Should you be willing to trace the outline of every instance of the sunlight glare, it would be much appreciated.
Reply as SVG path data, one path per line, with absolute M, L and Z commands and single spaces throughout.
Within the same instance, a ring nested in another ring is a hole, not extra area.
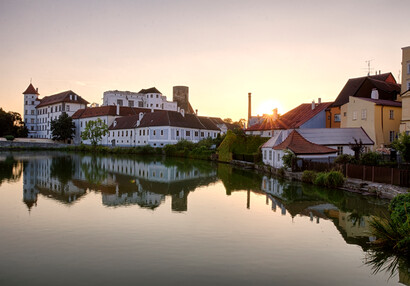
M 278 101 L 271 99 L 265 101 L 260 104 L 257 110 L 257 115 L 261 115 L 266 114 L 271 115 L 273 114 L 273 110 L 274 108 L 278 108 L 278 112 L 279 114 L 283 114 L 283 108 L 281 104 Z

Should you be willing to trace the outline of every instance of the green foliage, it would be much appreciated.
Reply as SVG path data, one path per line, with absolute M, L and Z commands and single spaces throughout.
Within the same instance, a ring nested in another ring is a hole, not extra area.
M 322 172 L 318 172 L 314 181 L 314 184 L 320 186 L 325 186 L 326 184 L 326 173 Z
M 339 187 L 343 186 L 344 182 L 344 178 L 343 174 L 339 171 L 331 171 L 327 173 L 326 174 L 325 186 L 333 188 Z
M 20 114 L 16 112 L 5 112 L 1 107 L 0 109 L 0 137 L 2 137 L 6 135 L 12 135 L 15 137 L 27 137 L 28 132 L 27 128 L 24 123 Z
M 108 126 L 99 118 L 96 120 L 92 121 L 88 121 L 86 124 L 85 129 L 81 134 L 81 135 L 82 140 L 90 140 L 92 145 L 94 147 L 101 141 L 103 136 L 105 136 L 108 132 Z
M 358 160 L 360 159 L 360 157 L 364 150 L 364 146 L 361 139 L 359 140 L 356 139 L 356 138 L 352 138 L 354 139 L 354 143 L 349 144 L 350 149 L 352 149 L 353 150 L 355 155 L 354 156 L 355 159 Z
M 410 161 L 410 134 L 407 134 L 404 132 L 399 135 L 399 136 L 396 140 L 391 143 L 392 147 L 398 151 L 399 151 L 401 156 L 404 161 L 409 163 Z
M 52 133 L 52 139 L 55 140 L 59 141 L 63 141 L 74 138 L 75 129 L 75 125 L 71 117 L 69 117 L 67 113 L 63 112 L 56 120 L 51 120 L 51 124 L 50 128 Z
M 281 169 L 280 167 L 277 171 L 277 176 L 281 177 L 281 178 L 285 177 L 285 169 L 283 166 Z
M 376 152 L 369 152 L 362 154 L 360 157 L 360 162 L 362 165 L 375 166 L 379 165 L 379 162 L 382 161 L 382 155 Z
M 232 149 L 235 142 L 236 142 L 237 136 L 235 133 L 230 130 L 229 129 L 225 137 L 225 138 L 219 146 L 218 148 L 219 160 L 225 162 L 230 162 L 232 159 Z
M 284 150 L 285 153 L 282 158 L 283 162 L 285 167 L 290 169 L 293 170 L 296 163 L 297 157 L 294 153 L 289 150 Z
M 4 138 L 8 141 L 12 141 L 16 138 L 12 135 L 5 135 Z
M 341 164 L 354 163 L 355 159 L 355 157 L 351 155 L 346 154 L 342 154 L 340 155 L 335 159 L 334 163 L 339 164 Z
M 391 213 L 391 219 L 394 224 L 398 225 L 398 230 L 402 236 L 408 235 L 410 239 L 410 194 L 402 194 L 395 197 L 391 202 L 389 206 L 389 209 Z
M 303 182 L 309 183 L 313 184 L 316 178 L 317 174 L 315 171 L 308 170 L 304 170 L 302 174 L 302 178 L 301 178 Z

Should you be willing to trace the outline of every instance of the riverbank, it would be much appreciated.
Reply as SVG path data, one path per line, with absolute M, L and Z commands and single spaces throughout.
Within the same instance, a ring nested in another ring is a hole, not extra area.
M 410 191 L 406 188 L 388 184 L 376 183 L 359 179 L 345 178 L 344 184 L 339 189 L 347 191 L 361 194 L 365 196 L 375 196 L 381 198 L 390 200 L 400 194 L 406 194 Z M 232 165 L 247 169 L 251 169 L 268 174 L 272 174 L 278 177 L 282 177 L 289 180 L 302 181 L 302 172 L 295 172 L 287 171 L 283 169 L 277 169 L 270 166 L 254 164 L 254 163 L 233 160 L 231 163 Z

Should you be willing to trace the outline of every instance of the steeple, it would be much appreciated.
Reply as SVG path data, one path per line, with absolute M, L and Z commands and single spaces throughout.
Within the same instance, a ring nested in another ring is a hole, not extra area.
M 38 90 L 39 89 L 35 89 L 33 85 L 30 83 L 26 90 L 22 93 L 25 94 L 34 94 L 39 95 Z

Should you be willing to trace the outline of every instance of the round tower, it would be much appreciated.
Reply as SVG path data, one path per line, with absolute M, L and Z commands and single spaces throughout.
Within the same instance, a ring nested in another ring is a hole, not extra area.
M 186 86 L 174 86 L 173 89 L 173 100 L 175 103 L 176 101 L 179 108 L 182 109 L 187 113 L 191 113 L 189 101 L 189 88 Z
M 27 89 L 23 92 L 24 96 L 24 121 L 29 132 L 28 135 L 29 138 L 33 138 L 37 137 L 36 135 L 37 127 L 36 129 L 37 123 L 37 116 L 36 112 L 37 112 L 35 107 L 39 104 L 38 94 L 38 89 L 35 89 L 31 82 Z

